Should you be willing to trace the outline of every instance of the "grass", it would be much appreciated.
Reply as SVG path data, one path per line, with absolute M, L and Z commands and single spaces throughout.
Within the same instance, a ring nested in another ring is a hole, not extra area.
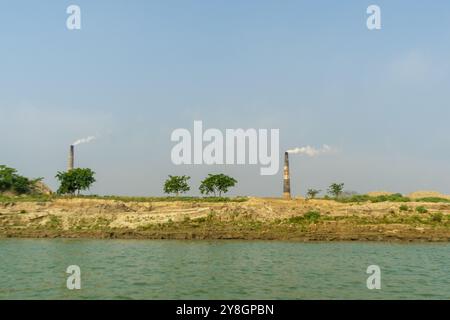
M 32 195 L 12 196 L 8 196 L 0 195 L 0 203 L 5 203 L 26 202 L 47 202 L 52 200 L 53 198 L 52 196 L 42 195 Z
M 117 196 L 113 195 L 107 196 L 91 195 L 69 196 L 63 196 L 54 194 L 56 195 L 34 195 L 8 196 L 0 195 L 0 203 L 31 202 L 46 202 L 61 199 L 88 199 L 113 200 L 127 202 L 173 202 L 177 201 L 188 202 L 201 202 L 210 203 L 233 202 L 244 202 L 249 199 L 246 197 L 187 197 L 183 196 L 177 197 L 147 197 Z M 417 199 L 412 199 L 397 193 L 398 194 L 376 196 L 362 195 L 355 195 L 348 197 L 343 197 L 335 199 L 327 196 L 322 199 L 333 200 L 343 203 L 351 203 L 370 202 L 374 203 L 383 202 L 412 202 L 445 203 L 450 203 L 450 199 L 435 197 L 429 197 Z M 407 210 L 402 209 L 403 205 L 399 208 L 402 212 Z
M 428 214 L 418 214 L 420 213 L 412 214 L 387 214 L 381 217 L 372 217 L 362 216 L 344 217 L 340 218 L 336 217 L 336 220 L 351 222 L 357 225 L 378 224 L 384 224 L 388 225 L 393 224 L 400 224 L 413 226 L 428 225 L 437 226 L 450 227 L 450 215 L 445 215 L 439 212 Z
M 177 201 L 190 202 L 244 202 L 249 199 L 246 197 L 143 197 L 121 196 L 108 196 L 88 195 L 72 196 L 50 195 L 41 195 L 7 196 L 0 195 L 0 203 L 32 202 L 46 202 L 61 199 L 88 199 L 111 200 L 127 202 L 173 202 Z
M 141 197 L 123 196 L 107 196 L 90 195 L 86 196 L 58 196 L 55 198 L 72 199 L 72 198 L 79 199 L 90 199 L 109 200 L 113 200 L 127 202 L 173 202 L 177 201 L 188 202 L 244 202 L 249 199 L 246 197 L 197 197 Z
M 443 221 L 444 217 L 443 213 L 439 212 L 438 212 L 431 214 L 431 221 L 433 222 L 437 222 L 439 223 Z
M 305 224 L 315 223 L 319 221 L 321 217 L 320 213 L 316 211 L 310 211 L 301 216 L 297 216 L 291 217 L 287 219 L 287 222 L 293 224 Z
M 390 202 L 411 202 L 411 199 L 402 195 L 398 193 L 397 194 L 387 195 L 374 196 L 364 195 L 355 195 L 348 197 L 339 198 L 335 199 L 337 201 L 342 203 L 363 202 L 373 202 L 371 203 L 385 202 L 389 201 Z
M 414 201 L 421 202 L 438 203 L 450 203 L 450 199 L 435 197 L 428 197 L 424 198 L 417 199 Z
M 46 227 L 50 229 L 59 229 L 61 226 L 61 219 L 54 215 L 50 215 L 49 217 L 49 221 L 45 224 L 45 228 Z
M 420 202 L 443 203 L 450 203 L 450 199 L 435 197 L 429 197 L 416 199 L 412 199 L 408 197 L 406 197 L 399 193 L 395 193 L 397 194 L 387 195 L 374 196 L 364 195 L 355 195 L 348 197 L 344 197 L 333 199 L 337 201 L 343 203 L 366 202 L 378 203 L 379 202 Z M 332 199 L 329 196 L 328 199 Z

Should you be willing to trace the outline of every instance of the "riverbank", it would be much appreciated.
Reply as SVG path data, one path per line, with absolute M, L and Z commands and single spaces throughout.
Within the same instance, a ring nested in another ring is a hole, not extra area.
M 419 242 L 450 242 L 450 203 L 442 202 L 369 202 L 342 203 L 331 200 L 287 200 L 263 198 L 250 198 L 246 200 L 230 201 L 166 201 L 157 198 L 153 200 L 137 199 L 122 200 L 118 199 L 75 198 L 68 199 L 59 198 L 46 201 L 0 201 L 0 238 L 103 238 L 140 239 L 210 239 L 274 240 L 315 241 L 396 241 Z

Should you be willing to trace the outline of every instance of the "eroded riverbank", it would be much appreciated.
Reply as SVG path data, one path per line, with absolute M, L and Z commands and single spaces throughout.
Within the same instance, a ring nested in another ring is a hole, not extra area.
M 60 199 L 43 202 L 20 202 L 0 203 L 0 237 L 37 238 L 111 238 L 134 239 L 219 239 L 325 241 L 425 241 L 446 242 L 450 241 L 450 203 L 413 202 L 403 203 L 388 202 L 372 203 L 340 203 L 330 200 L 295 200 L 289 201 L 277 199 L 251 198 L 247 201 L 239 202 L 153 201 L 141 202 L 81 198 L 79 199 Z

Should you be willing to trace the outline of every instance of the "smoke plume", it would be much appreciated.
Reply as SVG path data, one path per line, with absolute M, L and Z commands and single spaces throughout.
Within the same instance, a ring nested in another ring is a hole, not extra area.
M 80 139 L 76 141 L 72 144 L 74 146 L 85 143 L 88 143 L 95 139 L 95 137 L 93 136 L 89 136 L 89 137 L 81 139 Z
M 323 147 L 318 149 L 310 146 L 309 145 L 307 146 L 298 148 L 298 147 L 293 149 L 287 150 L 288 153 L 293 154 L 303 154 L 308 156 L 311 157 L 320 156 L 318 155 L 333 153 L 335 150 L 331 147 L 327 145 L 323 145 Z

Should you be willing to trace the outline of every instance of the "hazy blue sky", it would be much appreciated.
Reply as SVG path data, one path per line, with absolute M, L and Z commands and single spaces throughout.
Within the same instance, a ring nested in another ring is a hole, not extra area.
M 55 173 L 66 168 L 68 148 L 74 140 L 92 135 L 100 137 L 94 142 L 77 147 L 76 165 L 95 169 L 98 181 L 91 192 L 100 194 L 162 195 L 162 184 L 167 174 L 187 174 L 192 176 L 193 187 L 208 172 L 226 172 L 236 177 L 240 182 L 232 194 L 278 196 L 282 190 L 282 169 L 277 176 L 259 176 L 259 166 L 174 166 L 170 162 L 171 132 L 178 127 L 191 129 L 195 120 L 202 120 L 206 128 L 280 128 L 280 150 L 307 145 L 320 146 L 324 143 L 339 149 L 340 153 L 314 158 L 291 156 L 292 189 L 294 195 L 302 194 L 310 187 L 325 189 L 330 182 L 345 182 L 347 189 L 362 192 L 381 190 L 404 192 L 427 189 L 450 193 L 450 60 L 450 1 L 264 1 L 197 0 L 161 1 L 44 1 L 0 0 L 0 163 L 15 167 L 23 174 L 34 177 L 42 176 L 51 187 L 56 188 Z M 366 7 L 371 4 L 380 5 L 382 12 L 382 31 L 369 31 L 366 27 Z M 82 30 L 69 32 L 66 27 L 66 9 L 71 3 L 81 6 Z

